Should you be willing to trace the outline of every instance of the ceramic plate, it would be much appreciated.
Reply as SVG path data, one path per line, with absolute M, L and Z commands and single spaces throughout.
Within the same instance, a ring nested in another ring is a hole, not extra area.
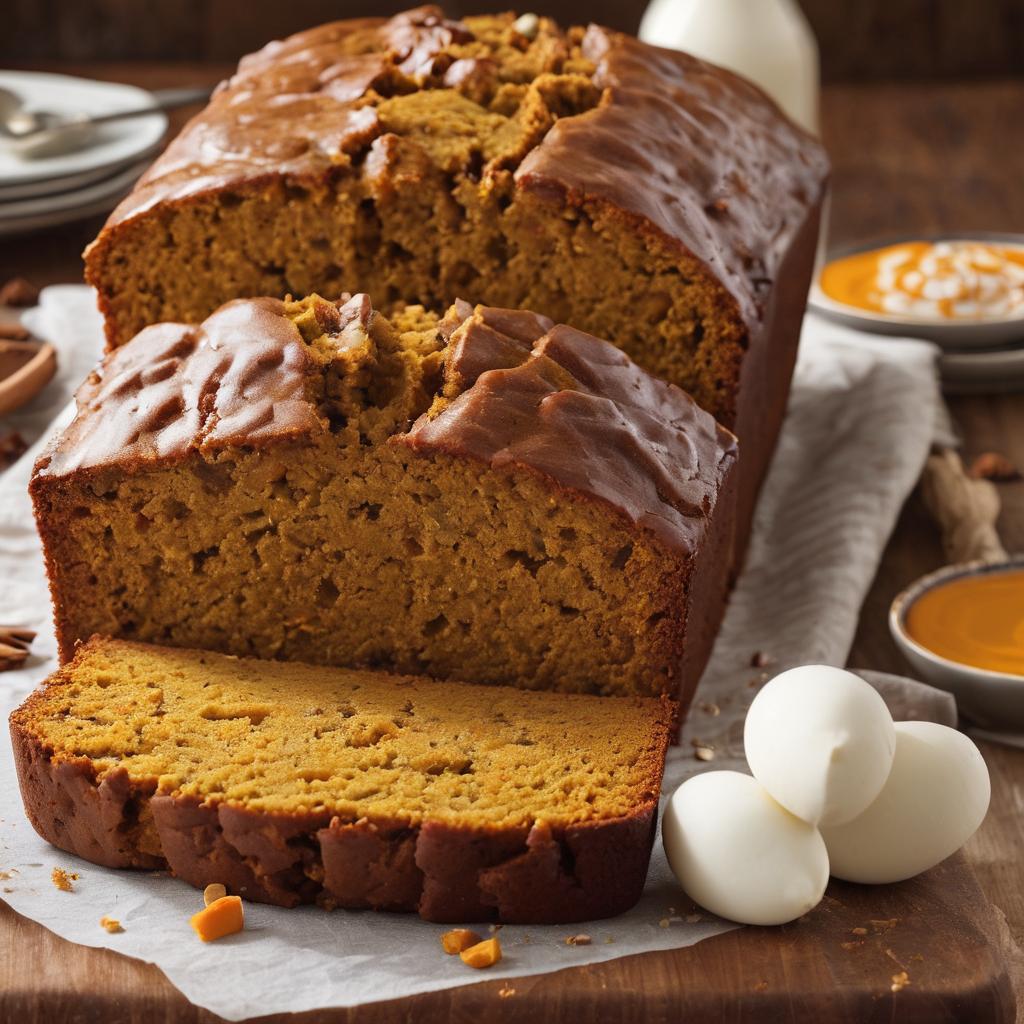
M 73 193 L 67 204 L 54 201 L 65 197 L 49 197 L 30 201 L 39 207 L 23 215 L 15 217 L 0 217 L 0 237 L 11 237 L 110 212 L 120 199 L 127 194 L 133 184 L 150 163 L 147 159 L 109 179 Z M 1 211 L 4 204 L 0 204 Z
M 918 644 L 907 632 L 905 624 L 908 609 L 925 591 L 964 576 L 1020 570 L 1024 565 L 1024 555 L 1015 555 L 1000 563 L 974 562 L 948 566 L 922 577 L 899 594 L 892 603 L 889 615 L 889 628 L 894 641 L 917 672 L 934 685 L 955 695 L 959 709 L 978 724 L 998 731 L 1024 733 L 1024 679 L 1015 675 L 981 669 L 949 660 Z
M 811 289 L 809 305 L 813 310 L 830 319 L 856 329 L 873 333 L 922 338 L 933 341 L 944 349 L 958 351 L 993 348 L 1024 343 L 1024 315 L 1008 319 L 969 321 L 933 321 L 876 313 L 838 302 L 825 295 L 816 279 Z M 829 260 L 877 248 L 913 241 L 983 241 L 1024 249 L 1024 234 L 975 232 L 960 234 L 927 234 L 881 239 L 831 251 L 828 256 Z
M 0 198 L 26 198 L 25 188 L 40 188 L 39 195 L 53 193 L 53 179 L 68 178 L 111 170 L 128 162 L 137 161 L 154 150 L 167 130 L 167 118 L 161 111 L 146 116 L 98 126 L 93 144 L 63 155 L 33 159 L 22 159 L 0 143 Z M 152 102 L 150 94 L 136 87 L 45 73 L 0 71 L 0 86 L 19 95 L 30 108 L 72 113 L 100 114 L 133 108 Z M 3 196 L 2 189 L 17 189 L 19 193 Z M 90 182 L 79 178 L 71 184 L 77 187 Z
M 9 222 L 50 212 L 70 211 L 91 205 L 100 200 L 113 200 L 124 194 L 149 165 L 149 159 L 134 163 L 97 182 L 59 194 L 23 199 L 0 203 L 0 229 Z
M 969 394 L 974 393 L 1004 393 L 1024 390 L 1024 344 L 1020 347 L 1001 350 L 974 352 L 943 352 L 939 361 L 943 390 L 949 393 Z
M 0 209 L 8 202 L 52 196 L 83 188 L 108 178 L 140 161 L 134 159 L 72 175 L 5 187 L 0 186 Z M 147 161 L 159 148 L 158 144 L 146 155 Z

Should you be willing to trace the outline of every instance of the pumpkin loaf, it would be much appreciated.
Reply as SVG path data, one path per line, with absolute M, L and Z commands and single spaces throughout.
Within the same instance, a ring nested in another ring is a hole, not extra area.
M 29 818 L 41 836 L 57 847 L 107 867 L 164 868 L 199 888 L 218 882 L 245 899 L 290 906 L 302 903 L 416 912 L 433 921 L 564 922 L 616 915 L 636 903 L 645 881 L 672 712 L 666 701 L 523 692 L 368 672 L 261 661 L 94 638 L 12 714 L 10 722 L 21 790 Z
M 156 324 L 110 354 L 78 393 L 78 416 L 36 464 L 31 489 L 48 568 L 62 659 L 92 633 L 230 653 L 569 692 L 671 697 L 686 705 L 709 653 L 725 601 L 735 510 L 736 440 L 682 391 L 643 372 L 613 345 L 529 312 L 455 304 L 443 319 L 411 306 L 387 319 L 360 294 L 346 301 L 253 299 L 228 303 L 199 326 Z
M 304 32 L 248 56 L 113 214 L 86 256 L 86 276 L 97 290 L 110 345 L 123 345 L 146 325 L 169 320 L 199 321 L 231 298 L 366 290 L 386 309 L 393 302 L 418 302 L 440 312 L 458 295 L 496 306 L 528 308 L 615 342 L 644 368 L 682 387 L 742 439 L 743 457 L 739 515 L 741 540 L 783 416 L 811 269 L 827 164 L 823 150 L 752 84 L 722 69 L 597 26 L 561 30 L 551 19 L 494 15 L 447 21 L 437 7 L 422 7 L 391 18 L 341 21 Z

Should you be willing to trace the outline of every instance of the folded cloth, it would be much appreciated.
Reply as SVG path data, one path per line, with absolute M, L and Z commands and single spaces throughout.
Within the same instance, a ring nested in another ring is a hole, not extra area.
M 744 713 L 761 682 L 783 667 L 810 662 L 845 664 L 862 602 L 895 519 L 926 458 L 940 404 L 934 349 L 923 342 L 877 339 L 807 317 L 788 415 L 759 506 L 748 557 L 680 744 L 669 754 L 665 793 L 695 771 L 717 768 L 744 769 L 741 734 Z M 0 751 L 0 869 L 14 869 L 2 896 L 15 910 L 77 943 L 106 947 L 155 963 L 195 1003 L 228 1019 L 365 1003 L 475 982 L 484 977 L 440 950 L 441 928 L 407 916 L 247 906 L 247 931 L 199 951 L 186 923 L 202 902 L 197 892 L 165 875 L 107 871 L 51 849 L 37 837 L 24 817 L 15 784 L 9 742 L 4 731 Z M 506 957 L 484 975 L 490 980 L 542 973 L 646 951 L 686 946 L 734 927 L 690 907 L 672 878 L 658 842 L 644 895 L 635 910 L 613 920 L 569 927 L 506 927 L 499 933 Z M 0 622 L 27 625 L 41 633 L 24 668 L 0 675 L 0 710 L 5 714 L 56 665 L 46 583 L 26 490 L 38 444 L 0 479 Z M 99 349 L 98 323 L 86 288 L 48 289 L 28 322 L 38 334 L 56 342 L 83 376 Z M 866 672 L 898 716 L 953 721 L 951 697 L 901 678 Z M 24 430 L 37 430 L 67 402 L 71 382 L 64 370 L 40 409 L 26 415 Z M 80 873 L 73 904 L 48 881 L 54 865 Z M 109 935 L 96 923 L 103 914 L 118 918 L 125 932 Z M 590 944 L 565 945 L 567 935 L 589 934 Z

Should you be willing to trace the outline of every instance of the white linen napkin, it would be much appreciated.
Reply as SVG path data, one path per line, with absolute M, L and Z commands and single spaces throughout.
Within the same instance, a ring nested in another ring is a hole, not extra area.
M 776 457 L 760 501 L 747 560 L 679 746 L 668 757 L 665 793 L 698 769 L 744 767 L 741 742 L 743 714 L 762 680 L 785 666 L 810 662 L 845 664 L 862 602 L 893 524 L 924 463 L 940 406 L 935 349 L 925 342 L 871 338 L 807 316 L 790 405 Z M 542 973 L 648 951 L 686 946 L 735 926 L 694 910 L 676 886 L 657 841 L 644 896 L 635 910 L 612 920 L 564 927 L 505 927 L 500 934 L 506 958 L 486 972 L 476 972 L 440 951 L 441 927 L 409 916 L 247 905 L 244 933 L 201 947 L 187 920 L 202 904 L 200 893 L 164 874 L 105 870 L 53 849 L 36 836 L 21 809 L 6 730 L 0 740 L 0 870 L 11 873 L 0 885 L 3 898 L 17 911 L 73 942 L 112 949 L 156 964 L 191 1001 L 230 1020 L 272 1013 L 350 1006 L 480 981 Z M 47 590 L 25 487 L 41 442 L 0 478 L 0 623 L 26 625 L 40 632 L 26 667 L 0 675 L 0 710 L 5 716 L 56 664 Z M 100 351 L 99 324 L 88 289 L 73 286 L 49 289 L 26 319 L 33 331 L 58 345 L 62 371 L 40 403 L 9 422 L 27 434 L 42 434 Z M 899 716 L 952 720 L 951 699 L 917 683 L 867 673 Z M 81 874 L 73 893 L 57 892 L 49 879 L 54 865 Z M 103 914 L 120 919 L 125 932 L 110 935 L 98 925 Z M 589 934 L 591 945 L 565 945 L 566 936 Z M 696 760 L 695 747 L 711 752 L 711 762 Z

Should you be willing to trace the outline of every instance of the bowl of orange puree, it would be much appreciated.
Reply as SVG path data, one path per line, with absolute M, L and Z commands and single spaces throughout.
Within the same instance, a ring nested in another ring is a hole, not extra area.
M 918 580 L 895 598 L 890 609 L 889 624 L 894 640 L 917 673 L 935 685 L 954 694 L 962 714 L 984 727 L 1005 731 L 1024 731 L 1024 554 L 998 563 L 974 562 L 948 566 Z
M 932 340 L 948 350 L 990 349 L 1024 342 L 1024 235 L 980 233 L 962 236 L 916 237 L 886 240 L 839 251 L 825 262 L 817 274 L 810 296 L 811 309 L 854 328 L 875 333 L 908 335 Z

